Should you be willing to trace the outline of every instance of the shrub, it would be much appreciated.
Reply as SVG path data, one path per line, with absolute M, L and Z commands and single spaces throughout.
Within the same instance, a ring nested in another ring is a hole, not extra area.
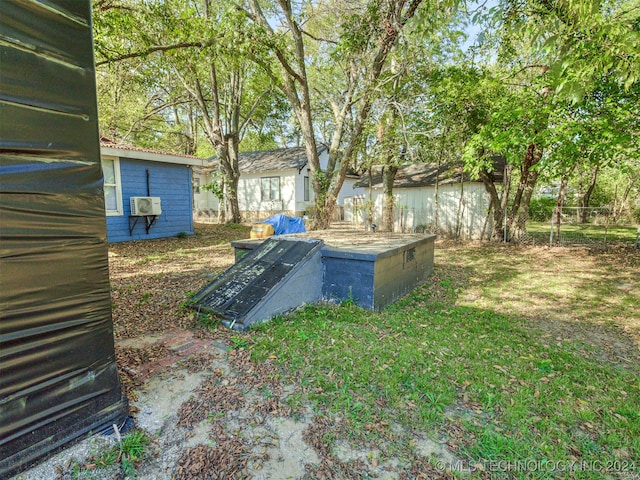
M 530 201 L 529 215 L 529 219 L 533 221 L 550 221 L 557 203 L 556 199 L 552 198 L 535 198 Z

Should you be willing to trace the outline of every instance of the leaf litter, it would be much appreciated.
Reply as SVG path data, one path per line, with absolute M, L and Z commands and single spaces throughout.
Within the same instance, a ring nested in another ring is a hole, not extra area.
M 194 312 L 183 307 L 189 295 L 206 285 L 212 277 L 233 263 L 233 251 L 229 244 L 232 239 L 248 237 L 248 227 L 213 225 L 197 225 L 197 235 L 192 237 L 111 244 L 109 255 L 117 361 L 124 391 L 132 401 L 132 411 L 137 418 L 157 407 L 157 394 L 166 394 L 172 400 L 161 413 L 156 431 L 144 425 L 155 440 L 150 460 L 139 466 L 138 479 L 173 478 L 181 480 L 236 478 L 303 478 L 314 479 L 349 478 L 448 479 L 455 478 L 450 472 L 437 469 L 425 456 L 415 455 L 403 463 L 384 462 L 376 456 L 366 458 L 359 455 L 363 445 L 352 445 L 354 453 L 343 458 L 331 447 L 330 438 L 350 438 L 348 421 L 332 418 L 320 409 L 312 413 L 305 404 L 294 407 L 286 400 L 293 393 L 304 391 L 298 379 L 291 379 L 271 358 L 259 364 L 251 359 L 250 347 L 233 349 L 233 333 L 225 329 L 204 329 L 198 323 Z M 173 329 L 185 329 L 195 338 L 208 340 L 216 347 L 209 351 L 198 351 L 146 379 L 141 367 L 167 358 L 174 352 L 162 344 L 153 341 L 158 335 Z M 451 286 L 435 275 L 430 295 L 446 298 L 468 282 L 470 266 L 447 262 L 448 278 L 454 278 Z M 45 477 L 68 478 L 72 462 L 68 460 L 62 465 L 54 458 L 50 463 L 57 475 L 43 474 L 42 468 L 33 476 L 20 476 L 27 480 Z M 448 422 L 444 427 L 451 441 L 449 454 L 456 450 L 456 426 Z M 297 448 L 305 452 L 306 460 L 282 449 L 296 450 L 286 441 L 296 437 Z M 384 451 L 384 445 L 373 443 L 363 446 L 370 451 Z M 455 254 L 456 245 L 446 245 L 448 255 Z M 155 384 L 155 397 L 144 391 Z M 624 353 L 636 358 L 625 343 Z M 122 478 L 121 472 L 114 472 L 111 478 Z M 577 326 L 563 324 L 561 329 L 572 329 Z M 627 259 L 634 269 L 638 262 Z M 624 278 L 624 286 L 635 280 Z M 483 479 L 487 472 L 477 472 Z M 146 336 L 153 340 L 145 344 Z

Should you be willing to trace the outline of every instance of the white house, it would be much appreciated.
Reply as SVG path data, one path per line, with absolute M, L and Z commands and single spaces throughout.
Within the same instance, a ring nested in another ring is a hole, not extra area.
M 196 221 L 216 220 L 219 207 L 218 199 L 212 191 L 202 188 L 208 184 L 213 180 L 212 175 L 213 167 L 208 166 L 206 167 L 194 167 L 192 170 L 193 178 L 192 182 L 193 194 L 193 214 Z
M 239 207 L 244 218 L 250 220 L 259 220 L 276 213 L 284 213 L 290 215 L 303 215 L 314 203 L 315 196 L 313 191 L 311 173 L 304 147 L 294 147 L 274 150 L 240 153 L 239 159 L 240 178 L 238 188 Z M 212 181 L 212 172 L 215 168 L 215 159 L 209 169 L 194 170 L 194 206 L 196 218 L 201 218 L 205 215 L 211 215 L 218 210 L 217 198 L 200 187 Z M 364 194 L 363 187 L 355 187 L 358 176 L 348 176 L 345 180 L 337 200 L 338 205 L 344 205 L 345 199 Z M 323 147 L 319 150 L 321 169 L 326 169 L 328 161 L 328 150 Z
M 439 168 L 434 164 L 413 164 L 400 167 L 395 177 L 393 190 L 394 202 L 394 231 L 429 231 L 441 233 L 457 238 L 478 239 L 486 229 L 492 228 L 492 218 L 489 214 L 490 198 L 482 182 L 471 179 L 459 169 L 452 169 L 445 165 Z M 356 223 L 373 223 L 379 225 L 383 224 L 384 199 L 382 177 L 382 172 L 378 169 L 370 176 L 364 174 L 354 186 L 366 189 L 366 193 L 356 198 L 345 207 L 345 218 Z M 501 171 L 497 168 L 494 176 L 496 181 L 502 181 Z M 372 214 L 372 219 L 367 218 L 368 209 Z

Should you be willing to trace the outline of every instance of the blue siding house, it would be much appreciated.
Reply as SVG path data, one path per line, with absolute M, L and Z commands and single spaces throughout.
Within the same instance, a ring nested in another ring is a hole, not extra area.
M 169 237 L 184 233 L 189 235 L 194 233 L 193 214 L 192 167 L 204 165 L 207 161 L 196 157 L 166 153 L 116 144 L 103 139 L 100 145 L 102 166 L 104 177 L 104 189 L 108 242 L 114 242 Z M 131 197 L 159 197 L 161 213 L 157 215 L 133 216 L 131 209 Z

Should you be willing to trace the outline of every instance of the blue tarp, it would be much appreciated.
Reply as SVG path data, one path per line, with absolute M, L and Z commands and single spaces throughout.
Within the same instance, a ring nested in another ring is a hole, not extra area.
M 291 217 L 281 214 L 275 214 L 260 223 L 270 224 L 274 227 L 275 235 L 298 233 L 302 233 L 306 232 L 304 221 L 301 217 Z

